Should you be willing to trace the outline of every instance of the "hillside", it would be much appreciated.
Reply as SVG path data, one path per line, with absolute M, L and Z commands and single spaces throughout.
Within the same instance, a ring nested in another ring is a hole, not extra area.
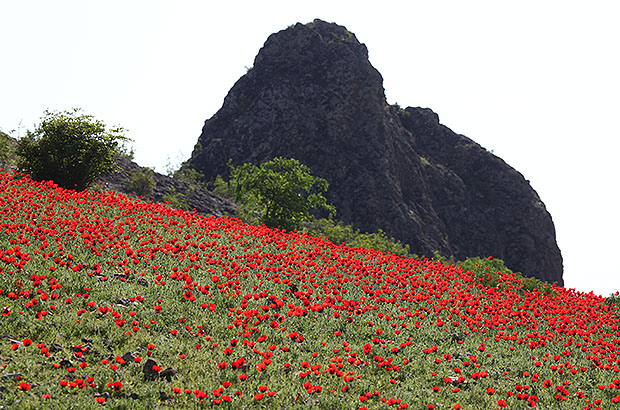
M 440 123 L 437 115 L 428 109 L 412 108 L 401 109 L 386 102 L 381 74 L 371 65 L 367 48 L 346 28 L 333 23 L 316 20 L 307 24 L 297 24 L 270 36 L 256 56 L 253 67 L 233 85 L 217 114 L 206 121 L 192 154 L 184 166 L 202 172 L 208 181 L 213 181 L 217 175 L 227 176 L 229 159 L 234 166 L 248 162 L 259 164 L 278 156 L 295 158 L 309 167 L 312 173 L 327 180 L 331 186 L 326 196 L 336 207 L 339 219 L 364 231 L 375 232 L 381 229 L 406 244 L 417 254 L 431 255 L 435 252 L 461 259 L 492 254 L 502 259 L 514 270 L 551 282 L 563 283 L 562 257 L 556 242 L 554 223 L 539 196 L 519 172 L 469 138 L 455 133 Z
M 604 304 L 602 297 L 553 286 L 533 289 L 531 280 L 477 266 L 475 272 L 425 259 L 407 259 L 371 250 L 336 245 L 309 236 L 252 226 L 234 218 L 203 216 L 131 198 L 117 192 L 69 191 L 0 171 L 0 305 L 3 329 L 0 345 L 0 406 L 15 409 L 153 408 L 412 409 L 515 409 L 620 408 L 620 354 L 620 316 L 617 309 Z
M 132 194 L 127 184 L 134 175 L 147 172 L 154 184 L 153 192 L 143 199 L 163 203 L 172 198 L 176 198 L 189 210 L 195 209 L 197 213 L 204 215 L 224 216 L 234 214 L 237 206 L 229 200 L 219 197 L 203 187 L 161 174 L 140 166 L 126 157 L 119 157 L 118 162 L 118 170 L 108 175 L 100 177 L 100 188 L 106 190 L 112 190 Z

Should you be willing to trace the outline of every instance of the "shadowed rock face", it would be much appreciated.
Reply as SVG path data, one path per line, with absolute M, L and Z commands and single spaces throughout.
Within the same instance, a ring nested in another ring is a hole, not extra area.
M 315 175 L 325 178 L 330 184 L 327 199 L 337 207 L 338 218 L 365 231 L 383 230 L 411 246 L 412 253 L 430 255 L 435 251 L 461 259 L 470 256 L 493 256 L 503 259 L 509 267 L 528 275 L 562 284 L 562 258 L 556 243 L 553 221 L 538 196 L 521 174 L 468 138 L 458 135 L 439 123 L 438 116 L 429 109 L 416 108 L 398 109 L 387 104 L 381 75 L 369 62 L 367 49 L 344 27 L 317 20 L 305 25 L 299 24 L 270 36 L 255 59 L 253 68 L 236 83 L 225 98 L 222 108 L 206 122 L 191 157 L 185 165 L 201 172 L 212 182 L 218 174 L 227 175 L 229 158 L 234 166 L 249 162 L 258 164 L 278 156 L 293 157 L 307 165 Z
M 440 123 L 437 115 L 429 109 L 409 107 L 400 111 L 399 116 L 404 127 L 412 134 L 413 144 L 419 155 L 427 159 L 427 177 L 435 211 L 445 225 L 449 249 L 459 257 L 477 255 L 494 255 L 502 259 L 514 270 L 549 281 L 555 281 L 562 285 L 562 257 L 556 242 L 554 225 L 550 215 L 535 191 L 520 173 L 467 137 L 456 134 Z

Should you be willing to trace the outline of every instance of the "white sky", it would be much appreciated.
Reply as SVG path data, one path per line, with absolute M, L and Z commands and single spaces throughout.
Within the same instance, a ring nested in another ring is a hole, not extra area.
M 566 287 L 606 295 L 620 288 L 620 270 L 616 256 L 620 243 L 619 193 L 620 47 L 620 3 L 616 1 L 384 1 L 238 1 L 38 0 L 0 1 L 0 129 L 17 137 L 34 128 L 46 109 L 61 110 L 78 107 L 109 125 L 122 125 L 134 141 L 135 159 L 140 165 L 155 167 L 159 172 L 188 158 L 204 124 L 220 107 L 228 91 L 252 62 L 269 35 L 297 22 L 306 23 L 318 18 L 345 26 L 368 46 L 370 62 L 382 74 L 388 103 L 433 108 L 443 124 L 483 145 L 523 174 L 538 193 L 555 221 L 558 243 L 564 258 Z

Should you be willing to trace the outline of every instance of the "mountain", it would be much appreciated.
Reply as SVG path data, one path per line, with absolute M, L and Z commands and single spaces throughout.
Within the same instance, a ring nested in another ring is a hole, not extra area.
M 331 184 L 326 198 L 337 207 L 338 218 L 365 231 L 373 232 L 381 228 L 390 235 L 410 245 L 412 252 L 431 256 L 434 251 L 459 259 L 490 255 L 503 259 L 510 268 L 538 278 L 563 284 L 561 253 L 556 243 L 554 226 L 550 215 L 535 191 L 520 173 L 467 137 L 455 133 L 440 123 L 437 115 L 428 109 L 410 107 L 401 109 L 386 102 L 382 77 L 369 61 L 367 48 L 345 27 L 319 20 L 306 24 L 297 24 L 270 36 L 256 57 L 252 68 L 233 85 L 217 114 L 206 121 L 192 154 L 184 166 L 201 171 L 210 182 L 218 175 L 227 175 L 229 159 L 234 166 L 249 162 L 258 164 L 278 156 L 294 157 L 309 167 L 313 174 L 326 179 Z

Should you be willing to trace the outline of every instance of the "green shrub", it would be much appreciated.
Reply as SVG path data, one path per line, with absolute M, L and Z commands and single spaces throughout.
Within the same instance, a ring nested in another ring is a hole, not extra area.
M 606 298 L 605 299 L 604 303 L 610 306 L 614 306 L 614 305 L 620 308 L 620 292 L 616 290 L 616 292 L 611 294 Z
M 321 209 L 335 215 L 335 208 L 328 204 L 323 194 L 328 188 L 327 180 L 311 175 L 309 168 L 295 159 L 278 157 L 259 166 L 247 163 L 238 167 L 233 167 L 231 172 L 230 187 L 234 187 L 234 201 L 244 206 L 250 216 L 255 216 L 259 222 L 267 226 L 289 230 L 299 229 L 302 222 L 312 219 L 310 210 Z
M 129 140 L 123 134 L 123 129 L 119 127 L 107 129 L 104 123 L 89 115 L 81 114 L 79 109 L 74 109 L 70 111 L 56 112 L 46 111 L 41 122 L 33 132 L 28 131 L 26 136 L 18 141 L 16 152 L 18 159 L 18 167 L 26 173 L 30 173 L 33 179 L 40 180 L 52 180 L 60 186 L 65 188 L 81 190 L 87 188 L 100 176 L 115 170 L 117 165 L 116 158 L 126 151 L 123 144 Z
M 204 175 L 198 171 L 194 169 L 190 168 L 184 168 L 182 167 L 172 173 L 172 177 L 177 180 L 186 182 L 193 185 L 206 189 L 208 185 L 204 181 Z
M 347 225 L 340 221 L 336 221 L 322 218 L 309 221 L 305 224 L 305 230 L 311 235 L 324 238 L 336 244 L 340 244 L 344 243 L 348 246 L 353 247 L 363 247 L 402 256 L 409 256 L 418 257 L 410 253 L 409 245 L 403 243 L 387 235 L 384 231 L 380 229 L 375 233 L 360 233 L 360 229 L 356 229 L 351 225 Z
M 186 200 L 186 196 L 180 192 L 176 192 L 174 186 L 171 191 L 166 194 L 162 197 L 161 202 L 168 204 L 171 207 L 177 209 L 189 210 L 189 205 Z
M 236 186 L 235 181 L 225 180 L 218 174 L 215 180 L 212 185 L 212 192 L 221 197 L 234 201 L 235 197 Z
M 0 168 L 7 168 L 11 167 L 13 161 L 12 160 L 13 145 L 11 142 L 11 137 L 0 130 Z
M 153 178 L 153 171 L 147 168 L 140 170 L 131 174 L 129 181 L 125 187 L 126 190 L 135 194 L 145 196 L 151 196 L 155 187 L 155 182 Z
M 506 266 L 503 260 L 491 257 L 484 258 L 476 257 L 471 257 L 461 261 L 455 262 L 453 257 L 447 258 L 443 257 L 437 252 L 435 252 L 435 259 L 439 260 L 442 264 L 460 266 L 466 271 L 471 271 L 484 286 L 490 287 L 494 287 L 506 282 L 505 278 L 501 278 L 499 274 L 512 274 L 521 283 L 518 287 L 520 292 L 528 292 L 535 289 L 544 294 L 554 294 L 555 292 L 550 284 L 537 278 L 528 277 L 519 272 L 514 272 Z

